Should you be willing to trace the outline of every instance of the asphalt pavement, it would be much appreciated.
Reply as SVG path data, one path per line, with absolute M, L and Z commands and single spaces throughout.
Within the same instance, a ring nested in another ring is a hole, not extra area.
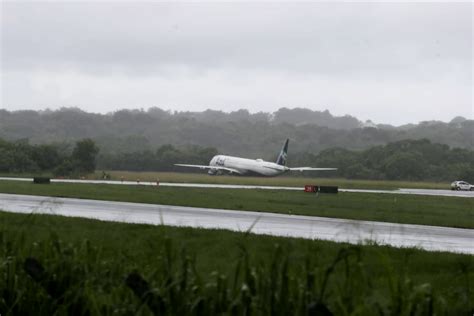
M 253 233 L 257 234 L 327 240 L 339 242 L 348 242 L 354 244 L 369 242 L 400 247 L 415 247 L 431 251 L 441 251 L 474 254 L 474 230 L 443 227 L 350 220 L 330 218 L 244 211 L 161 205 L 65 198 L 45 197 L 24 195 L 0 194 L 0 210 L 19 213 L 27 213 L 50 214 L 128 223 L 143 223 L 157 225 L 181 226 L 212 229 L 223 229 L 242 232 L 249 230 Z

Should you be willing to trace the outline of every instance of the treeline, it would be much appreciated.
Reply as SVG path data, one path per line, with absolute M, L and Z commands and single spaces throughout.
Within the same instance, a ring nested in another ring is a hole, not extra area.
M 474 151 L 458 148 L 451 149 L 448 145 L 433 143 L 426 139 L 421 140 L 404 140 L 370 148 L 366 150 L 358 151 L 339 148 L 334 148 L 323 151 L 318 154 L 306 153 L 290 153 L 288 161 L 290 166 L 297 166 L 338 167 L 338 172 L 324 173 L 324 177 L 340 177 L 352 179 L 399 180 L 409 180 L 452 181 L 456 179 L 461 179 L 474 182 Z M 108 170 L 161 171 L 185 171 L 172 165 L 176 163 L 202 164 L 207 165 L 210 159 L 219 152 L 214 148 L 205 148 L 196 146 L 180 149 L 170 145 L 160 146 L 156 151 L 145 151 L 112 155 L 101 155 L 99 159 L 99 167 Z M 314 176 L 314 174 L 305 172 L 304 176 Z M 323 176 L 320 172 L 317 176 Z M 190 169 L 185 172 L 194 171 Z
M 419 124 L 396 127 L 387 125 L 366 124 L 351 116 L 334 116 L 327 111 L 313 111 L 306 109 L 289 109 L 283 108 L 273 113 L 253 113 L 243 110 L 228 113 L 210 110 L 202 112 L 168 112 L 155 107 L 146 111 L 138 110 L 123 110 L 107 114 L 88 113 L 77 109 L 65 108 L 57 111 L 11 111 L 0 110 L 0 138 L 12 141 L 27 138 L 34 144 L 40 144 L 58 142 L 73 142 L 83 138 L 93 138 L 104 154 L 114 154 L 144 151 L 155 151 L 158 147 L 168 144 L 181 148 L 192 146 L 215 147 L 222 153 L 259 158 L 270 160 L 278 152 L 286 138 L 291 138 L 290 154 L 309 152 L 316 154 L 326 149 L 338 147 L 354 150 L 363 150 L 375 146 L 407 139 L 426 139 L 453 147 L 474 149 L 474 121 L 461 118 L 457 118 L 448 123 L 440 122 L 423 122 Z
M 207 165 L 212 157 L 218 154 L 217 149 L 210 147 L 189 146 L 182 148 L 178 148 L 171 145 L 164 145 L 153 151 L 149 150 L 126 153 L 110 154 L 100 155 L 98 168 L 108 170 L 146 171 L 183 171 L 183 168 L 176 167 L 174 164 L 181 163 Z M 197 171 L 196 169 L 187 170 L 187 172 Z
M 96 166 L 96 159 L 99 149 L 93 140 L 89 139 L 85 139 L 77 141 L 72 149 L 70 145 L 66 144 L 52 144 L 32 145 L 26 140 L 10 142 L 0 139 L 0 173 L 51 173 L 57 176 L 76 176 L 86 174 L 94 171 Z
M 474 183 L 474 151 L 465 149 L 454 148 L 441 144 L 433 143 L 426 139 L 421 140 L 405 140 L 371 148 L 363 151 L 353 151 L 341 148 L 328 149 L 316 155 L 308 154 L 299 157 L 301 163 L 306 163 L 318 166 L 333 166 L 339 168 L 336 174 L 327 175 L 352 179 L 408 180 L 450 181 L 463 179 Z
M 288 166 L 338 167 L 337 172 L 317 173 L 317 176 L 357 179 L 427 181 L 452 181 L 458 179 L 474 182 L 474 151 L 458 148 L 451 149 L 448 145 L 433 143 L 426 139 L 421 140 L 405 140 L 371 148 L 360 151 L 337 148 L 328 149 L 317 154 L 307 153 L 289 153 Z M 99 160 L 99 168 L 107 170 L 159 171 L 203 172 L 198 170 L 175 167 L 174 163 L 208 164 L 211 158 L 219 152 L 215 148 L 206 148 L 195 146 L 179 149 L 170 145 L 160 146 L 156 151 L 144 151 L 111 155 L 100 155 Z M 305 176 L 314 177 L 314 173 L 307 172 L 301 175 Z M 277 157 L 273 157 L 269 159 L 273 161 Z M 292 175 L 300 175 L 296 173 Z
M 212 157 L 217 154 L 217 149 L 209 147 L 189 146 L 182 148 L 178 148 L 171 145 L 162 145 L 154 151 L 149 150 L 112 154 L 99 154 L 99 148 L 92 139 L 85 139 L 75 142 L 75 144 L 61 143 L 34 145 L 25 140 L 10 142 L 0 139 L 0 173 L 50 173 L 56 176 L 78 176 L 93 172 L 98 168 L 106 170 L 153 171 L 170 171 L 179 170 L 173 165 L 178 162 L 197 164 L 207 164 Z
M 460 148 L 452 148 L 443 144 L 433 143 L 425 138 L 421 140 L 404 140 L 359 151 L 340 148 L 331 148 L 316 154 L 309 152 L 288 154 L 288 166 L 338 167 L 337 172 L 294 174 L 305 176 L 341 177 L 351 179 L 442 181 L 464 180 L 474 182 L 474 151 Z M 182 163 L 207 165 L 212 157 L 218 153 L 217 148 L 194 146 L 177 147 L 168 144 L 159 147 L 155 150 L 146 150 L 121 153 L 98 153 L 99 149 L 92 139 L 86 139 L 76 142 L 74 146 L 65 144 L 31 145 L 26 141 L 8 142 L 0 139 L 0 173 L 21 173 L 50 172 L 57 176 L 82 175 L 93 171 L 97 168 L 104 170 L 202 172 L 199 170 L 185 169 L 174 166 L 175 163 Z M 274 157 L 268 159 L 272 161 L 276 158 L 276 152 Z

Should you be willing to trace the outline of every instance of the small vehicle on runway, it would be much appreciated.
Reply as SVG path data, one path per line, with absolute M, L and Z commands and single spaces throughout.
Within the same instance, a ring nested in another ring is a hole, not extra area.
M 474 185 L 472 185 L 465 181 L 455 181 L 451 183 L 451 190 L 455 190 L 460 191 L 460 190 L 467 191 L 474 191 Z

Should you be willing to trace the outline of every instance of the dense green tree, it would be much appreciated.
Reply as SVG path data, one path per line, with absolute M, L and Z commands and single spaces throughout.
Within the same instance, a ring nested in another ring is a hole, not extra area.
M 77 171 L 81 173 L 89 173 L 94 171 L 96 166 L 96 157 L 99 151 L 99 149 L 95 143 L 92 139 L 82 139 L 84 140 L 77 141 L 72 153 L 72 158 L 71 156 L 73 162 L 76 166 Z
M 26 140 L 22 140 L 10 142 L 0 139 L 0 172 L 10 173 L 30 173 L 53 172 L 57 175 L 66 176 L 73 174 L 86 173 L 94 171 L 95 167 L 95 158 L 99 149 L 92 140 L 88 139 L 78 141 L 71 155 L 66 144 L 52 144 L 32 145 Z
M 382 167 L 385 175 L 388 180 L 422 180 L 425 176 L 425 172 L 426 164 L 421 154 L 410 152 L 398 152 L 391 155 L 384 161 Z
M 6 148 L 4 148 L 0 147 L 0 172 L 4 172 L 8 173 L 13 171 L 14 161 L 12 153 Z
M 457 179 L 462 179 L 471 183 L 474 183 L 474 169 L 472 166 L 466 165 L 465 167 L 460 169 L 458 175 Z
M 41 170 L 50 170 L 58 166 L 61 162 L 61 158 L 57 147 L 53 145 L 39 145 L 34 148 L 32 154 L 32 158 L 36 163 Z
M 334 176 L 350 178 L 371 179 L 410 180 L 423 180 L 452 181 L 458 179 L 474 182 L 473 176 L 474 170 L 474 151 L 470 150 L 457 148 L 451 149 L 447 145 L 433 143 L 425 139 L 420 140 L 404 140 L 370 148 L 362 151 L 354 151 L 337 148 L 323 151 L 319 154 L 305 161 L 299 161 L 299 164 L 322 166 L 333 166 L 339 168 L 337 172 L 326 176 Z
M 77 165 L 69 158 L 62 160 L 61 162 L 55 169 L 54 167 L 53 173 L 55 176 L 64 177 L 68 177 L 74 175 L 78 173 L 77 169 Z

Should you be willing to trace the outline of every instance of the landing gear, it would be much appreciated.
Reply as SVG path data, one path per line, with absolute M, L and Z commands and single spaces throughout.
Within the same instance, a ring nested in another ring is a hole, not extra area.
M 208 172 L 208 174 L 213 176 L 218 175 L 222 175 L 222 171 L 221 170 L 211 169 Z

